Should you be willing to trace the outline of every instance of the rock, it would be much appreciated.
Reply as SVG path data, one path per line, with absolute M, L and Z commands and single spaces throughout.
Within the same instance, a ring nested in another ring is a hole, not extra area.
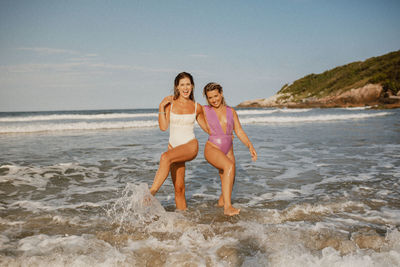
M 393 92 L 390 90 L 389 89 L 386 93 L 387 98 L 388 97 L 390 97 L 394 96 Z
M 278 107 L 307 108 L 312 107 L 345 107 L 366 106 L 383 105 L 383 107 L 390 104 L 390 108 L 400 107 L 400 90 L 396 96 L 387 96 L 387 92 L 384 96 L 382 86 L 379 84 L 368 84 L 359 88 L 355 88 L 327 96 L 322 98 L 310 97 L 304 98 L 294 103 L 294 96 L 287 94 L 277 94 L 268 98 L 245 101 L 239 104 L 238 107 Z
M 332 102 L 341 103 L 362 104 L 366 104 L 377 101 L 381 96 L 383 89 L 380 84 L 368 84 L 360 88 L 355 88 L 338 94 L 334 96 L 330 96 L 322 98 L 317 101 L 324 103 Z

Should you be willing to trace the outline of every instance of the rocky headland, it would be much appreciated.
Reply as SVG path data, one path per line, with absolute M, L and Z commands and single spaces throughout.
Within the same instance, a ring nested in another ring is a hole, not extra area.
M 370 106 L 376 108 L 400 108 L 400 50 L 378 57 L 374 57 L 361 62 L 355 62 L 326 71 L 320 74 L 310 74 L 294 82 L 290 85 L 286 84 L 274 95 L 268 98 L 245 101 L 239 104 L 238 107 L 276 107 L 303 108 L 317 107 L 321 108 L 340 107 L 351 107 Z

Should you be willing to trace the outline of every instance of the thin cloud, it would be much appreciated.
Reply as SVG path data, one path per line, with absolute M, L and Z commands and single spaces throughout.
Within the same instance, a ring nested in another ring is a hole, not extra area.
M 32 51 L 37 53 L 46 54 L 51 54 L 49 55 L 56 54 L 67 54 L 74 55 L 81 54 L 78 52 L 73 50 L 61 49 L 52 48 L 44 47 L 21 47 L 16 49 L 26 51 Z
M 97 70 L 110 71 L 129 71 L 152 72 L 164 73 L 177 72 L 173 69 L 163 68 L 152 68 L 140 66 L 126 65 L 121 65 L 101 63 L 93 63 L 88 61 L 76 60 L 72 60 L 72 62 L 64 63 L 33 63 L 13 65 L 6 65 L 0 66 L 0 71 L 4 72 L 15 73 L 23 73 L 46 72 L 73 72 L 77 71 L 90 73 Z
M 191 56 L 189 57 L 202 58 L 208 58 L 209 56 L 205 54 L 192 54 L 188 56 Z
M 18 50 L 27 51 L 31 51 L 37 53 L 49 55 L 61 54 L 73 56 L 58 63 L 29 63 L 13 65 L 0 65 L 0 71 L 11 73 L 25 73 L 46 72 L 50 73 L 59 72 L 69 73 L 79 71 L 83 74 L 88 74 L 99 71 L 104 72 L 121 71 L 134 72 L 132 71 L 159 73 L 168 73 L 175 72 L 178 70 L 166 68 L 156 68 L 134 65 L 115 64 L 105 63 L 100 60 L 98 55 L 94 53 L 82 53 L 77 51 L 64 49 L 44 47 L 19 47 Z M 202 56 L 201 54 L 196 56 Z

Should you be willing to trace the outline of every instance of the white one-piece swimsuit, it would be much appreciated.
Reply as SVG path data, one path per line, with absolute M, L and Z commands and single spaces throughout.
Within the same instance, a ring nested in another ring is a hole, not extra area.
M 194 129 L 194 125 L 196 117 L 197 104 L 195 101 L 195 112 L 192 114 L 177 114 L 173 113 L 172 109 L 173 105 L 171 103 L 170 120 L 170 129 L 169 142 L 172 147 L 175 147 L 186 143 L 194 139 L 195 139 Z

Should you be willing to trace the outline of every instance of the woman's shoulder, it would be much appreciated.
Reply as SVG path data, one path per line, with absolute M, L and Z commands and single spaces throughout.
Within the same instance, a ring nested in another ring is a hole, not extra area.
M 237 112 L 236 111 L 233 107 L 229 106 L 226 106 L 228 110 L 228 107 L 230 109 L 232 114 L 235 116 L 237 116 Z
M 209 105 L 202 105 L 202 109 L 203 107 L 204 111 L 208 111 L 212 109 L 213 108 Z
M 232 110 L 232 112 L 235 112 L 235 109 L 233 107 L 226 105 L 226 108 Z

